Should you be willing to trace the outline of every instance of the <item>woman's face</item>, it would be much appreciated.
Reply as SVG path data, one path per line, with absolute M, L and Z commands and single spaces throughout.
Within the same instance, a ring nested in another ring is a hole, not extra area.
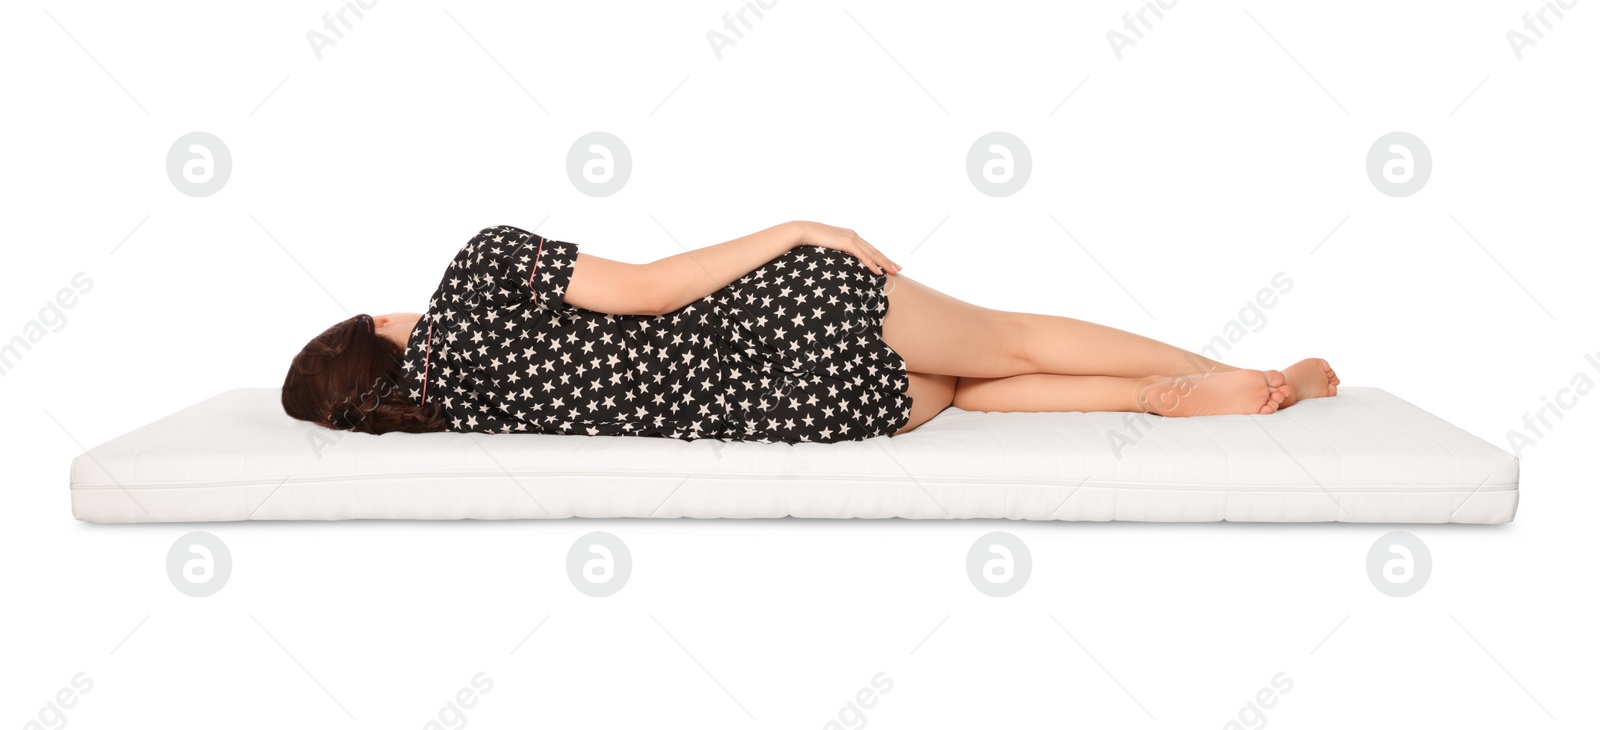
M 407 346 L 410 335 L 422 315 L 414 313 L 392 313 L 383 315 L 377 315 L 373 317 L 376 333 L 380 336 L 394 342 L 403 349 Z

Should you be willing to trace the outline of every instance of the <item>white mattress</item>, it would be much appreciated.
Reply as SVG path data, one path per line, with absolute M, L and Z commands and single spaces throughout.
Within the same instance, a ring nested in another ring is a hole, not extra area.
M 108 523 L 261 520 L 607 518 L 621 517 L 856 518 L 1306 522 L 1499 523 L 1511 521 L 1518 503 L 1519 463 L 1512 455 L 1384 391 L 1347 386 L 1334 398 L 1308 401 L 1272 415 L 1170 419 L 1114 413 L 980 413 L 951 408 L 910 434 L 858 442 L 797 445 L 633 437 L 453 433 L 372 435 L 329 431 L 284 415 L 276 388 L 229 391 L 93 448 L 71 464 L 72 510 L 79 520 Z

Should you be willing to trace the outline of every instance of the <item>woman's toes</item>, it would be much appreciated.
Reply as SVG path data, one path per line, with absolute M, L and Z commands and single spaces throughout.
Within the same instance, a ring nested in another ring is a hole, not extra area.
M 1287 377 L 1280 371 L 1272 370 L 1262 371 L 1269 388 L 1268 401 L 1262 412 L 1266 413 L 1275 412 L 1287 401 L 1290 395 L 1290 388 Z M 1270 406 L 1270 410 L 1265 409 Z
M 1324 359 L 1322 362 L 1328 382 L 1328 396 L 1336 395 L 1337 391 L 1337 387 L 1340 383 L 1338 376 L 1327 362 Z
M 1280 409 L 1282 401 L 1282 397 L 1278 389 L 1271 389 L 1265 402 L 1260 409 L 1260 414 L 1269 414 L 1274 413 Z
M 1288 396 L 1280 407 L 1288 407 L 1303 400 L 1331 396 L 1335 394 L 1336 379 L 1326 361 L 1319 358 L 1308 358 L 1288 367 L 1284 372 L 1288 382 L 1286 390 Z

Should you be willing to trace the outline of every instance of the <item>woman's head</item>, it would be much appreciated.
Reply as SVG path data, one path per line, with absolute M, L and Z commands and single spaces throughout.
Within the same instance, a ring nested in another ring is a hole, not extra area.
M 419 433 L 445 430 L 443 410 L 437 405 L 421 406 L 412 401 L 405 389 L 401 365 L 407 339 L 421 315 L 395 314 L 376 317 L 360 314 L 338 323 L 311 340 L 293 359 L 282 388 L 282 404 L 286 413 L 297 419 L 313 422 L 328 428 L 377 434 L 395 431 Z

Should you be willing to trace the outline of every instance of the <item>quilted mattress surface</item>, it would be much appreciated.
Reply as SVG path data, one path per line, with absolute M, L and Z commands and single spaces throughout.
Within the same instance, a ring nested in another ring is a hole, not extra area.
M 1519 463 L 1512 455 L 1378 388 L 1346 387 L 1336 397 L 1305 402 L 1271 415 L 1172 419 L 1117 413 L 981 413 L 952 408 L 907 435 L 833 444 L 774 444 L 634 437 L 452 433 L 372 435 L 331 431 L 285 416 L 274 388 L 228 391 L 93 448 L 71 463 L 71 504 L 76 519 L 102 523 L 264 520 L 611 518 L 619 517 L 856 518 L 1306 522 L 1501 523 L 1513 519 L 1518 500 Z

